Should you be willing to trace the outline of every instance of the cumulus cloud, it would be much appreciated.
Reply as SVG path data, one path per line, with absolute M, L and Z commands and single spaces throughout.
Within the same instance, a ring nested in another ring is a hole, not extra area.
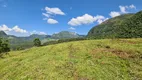
M 104 19 L 105 19 L 105 17 L 101 15 L 98 15 L 94 17 L 95 20 Z
M 1 25 L 0 27 L 0 31 L 4 31 L 6 33 L 10 35 L 21 36 L 28 36 L 32 34 L 46 35 L 46 33 L 45 32 L 37 31 L 28 32 L 27 30 L 22 29 L 18 26 L 14 26 L 13 28 L 9 28 L 8 26 L 4 24 L 5 25 Z
M 48 7 L 45 7 L 45 11 L 47 12 L 41 14 L 43 15 L 47 18 L 42 19 L 44 20 L 48 20 L 46 21 L 50 24 L 54 24 L 58 23 L 58 21 L 54 19 L 51 19 L 51 17 L 54 17 L 56 15 L 65 15 L 65 13 L 60 9 L 56 7 L 52 8 Z
M 10 28 L 8 28 L 5 24 L 0 26 L 0 31 L 5 31 L 5 32 L 13 30 Z
M 68 28 L 71 30 L 75 30 L 75 28 L 73 27 Z
M 127 5 L 125 6 L 120 5 L 119 7 L 120 9 L 119 13 L 118 11 L 111 11 L 109 15 L 112 17 L 115 17 L 120 15 L 123 14 L 129 13 L 129 10 L 133 10 L 136 9 L 136 5 L 135 7 L 133 4 L 128 6 Z
M 132 3 L 132 5 L 126 6 L 120 6 L 122 5 L 119 6 L 121 13 L 128 13 L 127 9 L 128 10 L 132 9 L 136 9 L 136 5 L 135 7 Z
M 100 24 L 109 19 L 110 18 L 105 18 L 103 19 L 99 19 L 97 20 L 98 24 Z
M 69 25 L 76 26 L 80 25 L 85 24 L 93 23 L 95 21 L 94 17 L 88 14 L 85 14 L 85 15 L 77 17 L 78 18 L 72 18 L 68 23 Z
M 129 8 L 126 6 L 119 6 L 121 12 L 123 13 L 127 13 L 126 8 Z
M 12 31 L 20 33 L 27 33 L 27 31 L 18 27 L 19 26 L 16 26 L 12 28 L 7 27 L 5 24 L 1 26 L 0 27 L 0 31 L 4 31 L 7 32 Z
M 14 31 L 20 33 L 27 33 L 27 31 L 18 27 L 19 26 L 16 26 L 11 29 Z
M 57 24 L 58 22 L 59 21 L 49 18 L 47 21 L 47 23 L 52 24 Z
M 79 17 L 73 18 L 68 22 L 69 25 L 71 25 L 71 26 L 79 26 L 79 25 L 83 25 L 83 24 L 91 24 L 91 23 L 94 23 L 96 21 L 100 22 L 101 19 L 103 21 L 105 20 L 105 17 L 100 15 L 98 15 L 93 17 L 92 15 L 86 14 L 82 16 L 79 16 Z M 99 21 L 98 20 L 99 20 Z
M 104 21 L 102 20 L 101 20 L 96 21 L 100 24 Z
M 65 15 L 65 13 L 60 9 L 56 7 L 54 8 L 45 7 L 46 13 L 58 15 Z
M 115 17 L 121 15 L 120 12 L 118 12 L 112 11 L 112 13 L 111 11 L 109 15 L 112 17 Z
M 0 31 L 4 31 L 6 34 L 18 36 L 28 36 L 28 34 L 29 36 L 28 31 L 25 30 L 20 28 L 21 27 L 15 26 L 12 28 L 10 28 L 6 25 L 4 24 L 0 26 Z

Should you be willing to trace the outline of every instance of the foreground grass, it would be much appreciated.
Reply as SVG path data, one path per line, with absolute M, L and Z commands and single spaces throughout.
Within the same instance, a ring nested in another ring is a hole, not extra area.
M 120 40 L 92 40 L 80 41 L 64 43 L 42 47 L 36 48 L 37 47 L 28 50 L 11 52 L 7 55 L 0 59 L 0 79 L 3 80 L 55 80 L 141 80 L 142 78 L 142 39 L 122 39 Z

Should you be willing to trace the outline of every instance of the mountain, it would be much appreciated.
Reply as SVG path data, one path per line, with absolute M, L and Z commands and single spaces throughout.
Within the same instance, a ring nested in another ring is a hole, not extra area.
M 47 38 L 48 38 L 52 37 L 48 35 L 43 35 L 33 34 L 29 36 L 25 37 L 17 37 L 13 35 L 7 35 L 4 31 L 0 31 L 0 37 L 3 38 L 8 39 L 10 43 L 10 46 L 12 50 L 16 50 L 18 46 L 19 47 L 22 47 L 23 49 L 28 48 L 33 46 L 33 40 L 36 38 L 40 38 L 38 39 L 43 40 Z
M 0 37 L 5 37 L 3 38 L 7 37 L 7 35 L 4 31 L 0 31 Z
M 17 47 L 28 48 L 33 46 L 33 41 L 35 38 L 39 38 L 43 44 L 44 43 L 52 40 L 61 39 L 65 39 L 74 38 L 85 37 L 85 35 L 80 35 L 74 32 L 63 31 L 56 34 L 50 35 L 45 35 L 33 34 L 29 36 L 25 37 L 18 37 L 11 35 L 7 35 L 4 31 L 0 31 L 0 37 L 8 39 L 10 41 L 10 45 L 11 49 L 14 49 L 14 51 Z
M 135 14 L 126 14 L 110 19 L 106 21 L 101 24 L 94 27 L 89 31 L 87 37 L 92 38 L 98 38 L 96 39 L 103 38 L 138 38 L 142 37 L 142 11 L 139 12 Z
M 72 38 L 76 38 L 80 37 L 79 34 L 78 34 L 74 32 L 64 31 L 62 31 L 58 33 L 52 35 L 52 38 L 57 39 L 65 39 Z

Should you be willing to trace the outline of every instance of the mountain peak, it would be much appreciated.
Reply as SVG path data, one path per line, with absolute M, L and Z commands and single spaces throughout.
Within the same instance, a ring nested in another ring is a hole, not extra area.
M 5 37 L 8 35 L 3 31 L 0 31 L 0 36 Z

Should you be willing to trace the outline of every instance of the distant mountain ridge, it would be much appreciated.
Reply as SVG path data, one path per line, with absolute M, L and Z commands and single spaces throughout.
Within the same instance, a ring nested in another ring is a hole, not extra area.
M 32 40 L 36 38 L 38 38 L 42 40 L 46 38 L 50 38 L 59 39 L 65 38 L 64 39 L 68 38 L 72 38 L 85 37 L 85 35 L 80 35 L 74 32 L 64 31 L 62 31 L 58 33 L 56 33 L 52 35 L 45 35 L 33 34 L 29 36 L 25 37 L 19 37 L 12 35 L 7 35 L 4 31 L 0 31 L 0 37 L 7 38 L 18 38 L 26 40 Z
M 53 34 L 51 37 L 55 39 L 65 39 L 72 38 L 76 38 L 80 37 L 80 35 L 74 32 L 62 31 L 61 32 Z
M 54 39 L 52 40 L 57 39 L 65 39 L 74 38 L 85 37 L 85 35 L 80 35 L 76 33 L 73 32 L 63 31 L 60 32 L 52 35 L 45 35 L 33 34 L 29 36 L 25 37 L 19 37 L 12 35 L 7 35 L 4 31 L 0 31 L 0 38 L 4 38 L 9 40 L 11 45 L 10 44 L 11 48 L 14 48 L 14 50 L 19 46 L 23 46 L 21 47 L 25 46 L 25 48 L 30 47 L 34 46 L 33 45 L 33 41 L 35 38 L 39 38 L 42 42 L 42 43 L 46 41 L 50 40 Z
M 87 37 L 92 38 L 100 39 L 101 38 L 141 38 L 142 36 L 142 11 L 139 12 L 135 14 L 126 14 L 113 18 L 110 19 L 106 21 L 101 24 L 94 27 L 89 31 Z
M 7 35 L 4 31 L 0 31 L 0 37 L 7 37 Z

